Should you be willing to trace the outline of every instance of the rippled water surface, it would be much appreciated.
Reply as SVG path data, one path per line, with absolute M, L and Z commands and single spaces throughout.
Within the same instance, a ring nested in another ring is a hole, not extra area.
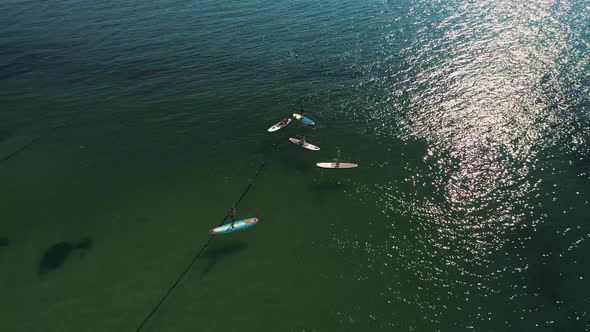
M 134 331 L 208 240 L 207 230 L 218 224 L 229 207 L 237 202 L 240 216 L 257 216 L 262 221 L 256 227 L 214 239 L 142 330 L 159 331 L 265 331 L 407 331 L 589 331 L 590 145 L 590 6 L 585 1 L 255 1 L 0 1 L 0 276 L 2 329 L 13 331 Z M 278 133 L 268 134 L 265 129 L 299 109 L 299 99 L 317 126 L 306 128 L 294 122 Z M 313 164 L 332 159 L 338 145 L 345 161 L 360 163 L 355 170 L 319 170 Z M 299 149 L 286 140 L 302 134 L 322 149 L 318 153 Z

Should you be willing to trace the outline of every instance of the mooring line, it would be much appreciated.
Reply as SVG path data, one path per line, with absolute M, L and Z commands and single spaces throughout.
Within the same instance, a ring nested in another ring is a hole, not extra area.
M 9 153 L 1 158 L 0 157 L 0 162 L 2 162 L 6 161 L 10 159 L 16 155 L 20 152 L 26 149 L 35 143 L 35 142 L 41 138 L 41 136 L 37 136 L 39 137 L 34 138 L 19 148 L 10 153 Z
M 156 312 L 158 309 L 177 286 L 179 283 L 188 272 L 207 247 L 212 241 L 215 236 L 211 235 L 207 241 L 196 254 L 191 261 L 180 275 L 176 279 L 172 285 L 167 291 L 157 304 L 145 318 L 137 328 L 135 332 L 139 332 L 143 327 Z M 242 200 L 250 190 L 257 177 L 260 175 L 265 166 L 266 162 L 265 160 L 257 171 L 255 175 L 251 180 L 234 206 L 236 208 Z M 221 226 L 226 220 L 228 216 L 227 214 L 220 223 L 219 226 Z
M 29 148 L 35 143 L 40 140 L 40 139 L 45 138 L 53 134 L 56 130 L 61 128 L 66 127 L 70 124 L 69 123 L 64 125 L 59 125 L 49 129 L 43 134 L 41 134 L 33 138 L 28 142 L 24 144 L 15 150 L 11 152 L 4 156 L 0 157 L 0 163 L 8 160 L 16 156 L 16 155 Z

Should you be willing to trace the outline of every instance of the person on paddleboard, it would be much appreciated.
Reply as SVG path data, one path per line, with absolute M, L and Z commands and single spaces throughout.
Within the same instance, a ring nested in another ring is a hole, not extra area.
M 340 164 L 340 149 L 341 148 L 337 147 L 336 154 L 336 163 L 335 167 L 338 168 L 339 168 Z
M 303 102 L 301 98 L 300 101 L 300 110 L 299 113 L 303 119 L 305 111 L 303 108 Z
M 304 134 L 301 139 L 298 144 L 298 145 L 302 146 L 305 145 L 306 141 L 306 137 Z
M 231 207 L 228 213 L 228 215 L 231 220 L 231 224 L 229 229 L 233 229 L 235 221 L 235 217 L 237 216 L 237 210 L 233 207 Z
M 283 120 L 279 122 L 278 126 L 280 127 L 284 126 L 288 123 L 289 119 L 290 118 L 287 118 L 283 119 Z

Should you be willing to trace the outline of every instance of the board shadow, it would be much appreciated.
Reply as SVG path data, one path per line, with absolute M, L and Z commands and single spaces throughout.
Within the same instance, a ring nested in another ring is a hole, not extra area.
M 299 172 L 306 174 L 310 173 L 314 170 L 315 166 L 313 159 L 311 159 L 314 155 L 305 156 L 306 152 L 312 154 L 316 152 L 308 151 L 298 151 L 297 149 L 305 150 L 295 146 L 286 146 L 285 151 L 281 151 L 273 156 L 272 160 L 278 162 L 283 167 L 289 170 Z
M 235 242 L 237 243 L 232 243 L 219 247 L 208 249 L 205 252 L 202 257 L 206 261 L 205 268 L 201 272 L 201 278 L 205 277 L 205 276 L 211 272 L 217 263 L 225 257 L 235 254 L 242 251 L 247 248 L 246 244 L 242 242 Z
M 81 240 L 78 244 L 63 241 L 54 244 L 47 249 L 39 261 L 38 270 L 38 275 L 41 276 L 60 268 L 66 262 L 68 258 L 74 250 L 86 250 L 92 248 L 92 240 L 86 238 Z
M 338 197 L 342 198 L 345 191 L 348 187 L 347 183 L 341 182 L 333 181 L 323 181 L 321 182 L 314 182 L 309 186 L 311 194 L 314 200 L 314 204 L 323 204 L 327 199 L 332 198 L 336 199 Z
M 312 191 L 317 193 L 324 194 L 328 193 L 327 194 L 335 192 L 341 192 L 345 189 L 347 188 L 347 184 L 342 182 L 320 182 L 318 183 L 312 183 L 310 186 Z

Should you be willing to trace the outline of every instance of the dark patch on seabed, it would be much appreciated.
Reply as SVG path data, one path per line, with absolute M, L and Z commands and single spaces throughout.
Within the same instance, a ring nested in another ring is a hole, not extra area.
M 88 249 L 92 248 L 92 240 L 85 238 L 76 245 L 68 242 L 60 242 L 55 244 L 48 248 L 40 260 L 38 270 L 38 275 L 43 275 L 59 268 L 65 263 L 67 259 L 74 250 L 79 249 Z
M 207 249 L 204 255 L 202 256 L 207 262 L 204 268 L 201 273 L 201 278 L 205 277 L 214 267 L 217 263 L 225 257 L 243 251 L 247 247 L 246 243 L 238 242 L 225 245 L 221 247 L 211 248 L 213 249 Z
M 71 59 L 74 49 L 73 45 L 53 43 L 33 43 L 29 44 L 19 43 L 2 43 L 0 46 L 0 79 L 7 79 L 17 77 L 29 73 L 40 72 L 53 75 L 53 77 L 64 77 L 74 72 L 70 67 Z
M 0 238 L 0 247 L 4 247 L 8 246 L 9 243 L 7 238 Z
M 0 142 L 4 141 L 5 140 L 11 136 L 11 134 L 7 129 L 1 128 L 0 129 Z

